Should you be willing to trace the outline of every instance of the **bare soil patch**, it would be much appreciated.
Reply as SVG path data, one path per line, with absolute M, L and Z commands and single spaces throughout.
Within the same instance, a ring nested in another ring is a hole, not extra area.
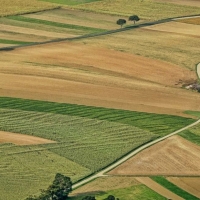
M 141 183 L 134 178 L 132 177 L 100 177 L 89 183 L 80 187 L 77 189 L 72 191 L 72 193 L 70 193 L 70 196 L 75 196 L 83 194 L 89 194 L 96 193 L 102 191 L 107 191 L 112 190 L 129 187 L 131 186 L 140 184 Z
M 200 174 L 200 147 L 184 139 L 179 136 L 173 136 L 149 148 L 148 148 L 113 170 L 108 174 L 127 175 L 171 175 L 178 176 L 182 175 L 193 176 Z
M 200 177 L 168 177 L 167 179 L 171 182 L 173 183 L 184 190 L 200 198 Z
M 8 132 L 0 131 L 0 143 L 12 143 L 18 145 L 31 145 L 42 144 L 51 143 L 55 143 L 54 141 L 46 139 L 33 136 L 21 134 L 13 133 Z
M 159 2 L 170 3 L 179 4 L 182 5 L 193 6 L 197 7 L 196 6 L 200 7 L 200 1 L 198 0 L 155 0 Z
M 196 110 L 200 109 L 197 99 L 200 99 L 199 95 L 179 88 L 177 85 L 178 79 L 186 80 L 191 79 L 196 76 L 190 70 L 171 64 L 127 53 L 119 52 L 102 48 L 93 47 L 86 45 L 76 44 L 68 42 L 65 42 L 18 49 L 8 52 L 1 52 L 0 57 L 0 96 L 6 96 L 46 100 L 109 107 L 151 112 L 164 113 L 182 115 L 182 110 Z
M 170 191 L 154 181 L 151 178 L 147 177 L 138 177 L 135 179 L 139 181 L 143 184 L 155 191 L 168 199 L 184 200 L 182 199 L 184 198 L 182 198 Z
M 171 33 L 175 33 L 187 35 L 189 36 L 200 37 L 199 32 L 200 34 L 200 26 L 196 25 L 183 23 L 177 22 L 166 22 L 168 23 L 154 25 L 149 27 L 147 27 L 144 29 L 153 30 L 167 32 Z

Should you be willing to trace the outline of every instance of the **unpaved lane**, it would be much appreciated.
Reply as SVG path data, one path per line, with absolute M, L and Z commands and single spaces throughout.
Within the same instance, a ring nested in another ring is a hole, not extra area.
M 167 199 L 182 200 L 184 199 L 179 196 L 173 193 L 162 186 L 151 179 L 152 178 L 146 177 L 136 177 L 136 181 L 137 180 L 145 185 L 151 189 L 155 191 L 159 194 L 167 198 Z
M 197 75 L 200 80 L 200 62 L 197 66 Z

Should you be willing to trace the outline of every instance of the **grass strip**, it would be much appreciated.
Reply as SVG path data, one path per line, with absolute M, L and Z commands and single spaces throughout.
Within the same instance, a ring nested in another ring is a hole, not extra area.
M 33 42 L 26 42 L 22 41 L 10 40 L 4 39 L 0 39 L 0 43 L 5 44 L 30 44 Z
M 66 0 L 68 1 L 64 0 L 41 0 L 43 1 L 53 3 L 59 4 L 70 5 L 77 5 L 87 3 L 95 2 L 96 1 L 101 1 L 99 0 Z
M 200 145 L 200 136 L 193 133 L 189 130 L 186 130 L 180 133 L 179 134 L 179 135 L 195 144 Z
M 89 27 L 76 25 L 72 24 L 68 24 L 56 22 L 45 20 L 38 19 L 25 17 L 23 16 L 9 16 L 6 18 L 10 19 L 20 21 L 31 23 L 35 23 L 40 24 L 51 26 L 63 28 L 70 29 L 80 30 L 93 33 L 96 32 L 102 32 L 106 30 L 102 29 L 101 29 Z
M 194 119 L 168 115 L 148 113 L 125 110 L 113 109 L 98 107 L 79 105 L 63 103 L 51 102 L 47 102 L 43 101 L 22 99 L 6 97 L 0 97 L 0 108 L 14 109 L 26 111 L 31 111 L 51 113 L 57 114 L 68 115 L 72 116 L 85 117 L 90 119 L 94 119 L 103 120 L 125 124 L 137 127 L 142 129 L 147 130 L 160 136 L 168 134 L 185 126 L 190 124 L 195 121 Z
M 196 197 L 182 189 L 172 183 L 165 178 L 161 176 L 155 176 L 150 178 L 153 179 L 153 180 L 166 188 L 179 196 L 185 199 L 192 200 L 198 200 L 200 199 Z

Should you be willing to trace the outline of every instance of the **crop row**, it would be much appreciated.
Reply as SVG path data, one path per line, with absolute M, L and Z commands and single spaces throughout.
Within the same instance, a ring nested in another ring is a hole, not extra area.
M 90 119 L 106 120 L 107 121 L 130 125 L 140 128 L 162 136 L 172 132 L 185 126 L 193 122 L 193 119 L 176 116 L 158 114 L 138 112 L 123 110 L 112 109 L 97 107 L 88 106 L 71 104 L 51 102 L 46 102 L 42 101 L 19 99 L 14 98 L 10 98 L 0 97 L 0 108 L 19 109 L 17 110 L 32 111 L 50 113 L 65 115 L 83 117 Z

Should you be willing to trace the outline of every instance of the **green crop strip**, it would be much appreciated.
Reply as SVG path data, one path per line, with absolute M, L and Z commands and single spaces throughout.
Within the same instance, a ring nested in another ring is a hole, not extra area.
M 33 42 L 30 42 L 18 41 L 12 40 L 0 39 L 0 43 L 7 44 L 30 44 Z
M 50 26 L 61 27 L 59 28 L 73 29 L 80 30 L 92 33 L 98 32 L 102 32 L 106 30 L 103 29 L 100 29 L 89 27 L 76 25 L 72 24 L 68 24 L 56 22 L 45 20 L 38 19 L 25 17 L 23 16 L 9 16 L 6 18 L 10 19 L 20 21 L 31 23 L 41 24 Z
M 200 145 L 200 136 L 196 134 L 192 133 L 192 131 L 188 130 L 186 130 L 180 133 L 179 134 L 179 135 L 188 140 L 198 145 Z
M 195 121 L 194 119 L 187 118 L 176 116 L 157 114 L 138 112 L 131 111 L 125 110 L 112 109 L 97 107 L 88 106 L 71 104 L 51 102 L 32 100 L 21 99 L 5 97 L 0 97 L 0 108 L 16 109 L 20 110 L 42 112 L 58 114 L 74 116 L 85 117 L 90 119 L 94 119 L 103 120 L 125 124 L 137 127 L 151 132 L 161 136 L 168 134 L 185 126 Z
M 187 192 L 183 190 L 169 181 L 163 177 L 159 176 L 154 176 L 156 177 L 151 177 L 152 179 L 158 183 L 174 193 L 183 198 L 189 200 L 198 200 L 200 199 Z
M 68 1 L 64 0 L 41 0 L 47 2 L 60 4 L 69 5 L 77 5 L 87 3 L 95 2 L 96 1 L 101 1 L 99 0 L 66 0 Z

